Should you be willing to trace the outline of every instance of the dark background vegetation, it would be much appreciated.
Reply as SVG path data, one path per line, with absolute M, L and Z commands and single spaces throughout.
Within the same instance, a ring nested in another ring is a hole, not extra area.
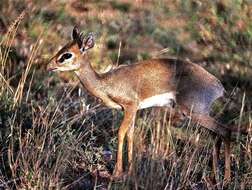
M 217 118 L 226 123 L 251 123 L 252 89 L 252 3 L 248 0 L 190 0 L 186 1 L 180 0 L 133 0 L 90 0 L 50 1 L 0 0 L 0 159 L 0 189 L 195 189 L 222 188 L 231 189 L 252 189 L 252 175 L 251 134 L 235 136 L 232 148 L 232 181 L 225 187 L 220 185 L 214 186 L 207 180 L 211 170 L 209 163 L 211 159 L 212 135 L 205 130 L 199 130 L 189 126 L 177 129 L 171 128 L 166 120 L 168 113 L 165 109 L 157 114 L 155 109 L 145 110 L 138 114 L 134 158 L 135 168 L 132 176 L 118 182 L 108 180 L 114 166 L 117 140 L 116 136 L 122 113 L 107 109 L 96 99 L 90 96 L 79 84 L 77 79 L 70 73 L 47 73 L 46 68 L 48 60 L 62 46 L 71 39 L 71 32 L 74 25 L 78 25 L 83 32 L 95 32 L 97 43 L 89 55 L 93 66 L 97 72 L 105 72 L 121 64 L 129 64 L 150 58 L 171 57 L 190 60 L 201 65 L 220 79 L 227 90 L 227 97 L 224 103 L 215 105 L 213 111 Z M 223 163 L 221 160 L 219 174 L 220 182 L 223 178 Z M 200 138 L 197 146 L 191 141 Z

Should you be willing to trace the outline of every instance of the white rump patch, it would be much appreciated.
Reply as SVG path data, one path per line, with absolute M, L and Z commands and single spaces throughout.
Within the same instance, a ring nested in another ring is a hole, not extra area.
M 142 109 L 150 107 L 172 107 L 173 103 L 176 102 L 175 92 L 167 92 L 169 93 L 165 93 L 153 96 L 145 99 L 139 103 L 138 109 Z

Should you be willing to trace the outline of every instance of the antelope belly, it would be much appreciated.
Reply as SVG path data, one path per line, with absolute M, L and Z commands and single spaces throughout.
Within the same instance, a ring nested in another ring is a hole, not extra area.
M 172 102 L 176 102 L 175 95 L 175 93 L 173 92 L 167 92 L 169 93 L 165 93 L 153 96 L 145 99 L 139 103 L 139 109 L 142 109 L 150 107 L 170 107 L 172 106 Z

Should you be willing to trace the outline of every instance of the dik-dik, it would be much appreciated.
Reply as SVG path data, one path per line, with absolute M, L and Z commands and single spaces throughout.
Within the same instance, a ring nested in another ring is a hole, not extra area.
M 123 66 L 103 74 L 96 73 L 92 67 L 87 54 L 90 49 L 94 46 L 94 37 L 92 34 L 84 35 L 75 27 L 72 32 L 72 41 L 65 45 L 50 61 L 49 70 L 54 71 L 73 71 L 77 76 L 84 87 L 94 96 L 102 100 L 105 105 L 111 108 L 124 111 L 124 117 L 118 132 L 118 141 L 117 160 L 113 174 L 114 177 L 120 177 L 123 171 L 122 164 L 123 159 L 122 155 L 124 139 L 127 138 L 128 168 L 128 174 L 132 171 L 133 136 L 134 132 L 134 123 L 137 111 L 141 109 L 152 107 L 168 107 L 172 110 L 179 109 L 181 113 L 190 117 L 193 121 L 198 123 L 202 126 L 211 130 L 224 139 L 225 147 L 225 179 L 230 179 L 230 154 L 229 131 L 209 116 L 209 112 L 211 105 L 215 100 L 223 95 L 224 89 L 220 81 L 214 76 L 198 65 L 190 62 L 176 59 L 152 59 L 139 62 L 131 65 Z

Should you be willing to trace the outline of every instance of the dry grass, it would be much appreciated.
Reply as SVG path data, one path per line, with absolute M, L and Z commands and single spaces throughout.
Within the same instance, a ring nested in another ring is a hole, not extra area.
M 120 182 L 112 182 L 109 178 L 114 166 L 117 140 L 116 135 L 123 114 L 106 109 L 79 87 L 72 75 L 64 76 L 71 83 L 65 84 L 53 75 L 44 72 L 45 58 L 49 58 L 59 44 L 63 44 L 74 23 L 82 24 L 86 31 L 93 30 L 97 32 L 98 44 L 91 57 L 96 69 L 105 70 L 106 66 L 112 63 L 121 64 L 152 57 L 171 56 L 187 57 L 203 61 L 209 69 L 221 78 L 230 95 L 223 109 L 221 104 L 214 105 L 214 113 L 225 122 L 233 121 L 239 124 L 246 122 L 252 127 L 251 108 L 251 83 L 249 74 L 251 73 L 251 27 L 249 23 L 249 3 L 224 5 L 224 11 L 216 12 L 216 4 L 199 1 L 189 1 L 185 4 L 181 1 L 171 1 L 167 0 L 154 5 L 152 1 L 142 2 L 123 1 L 106 3 L 102 1 L 88 2 L 83 17 L 79 18 L 78 10 L 73 16 L 67 12 L 75 8 L 68 4 L 59 5 L 54 9 L 49 4 L 43 10 L 39 4 L 31 2 L 29 12 L 19 14 L 7 11 L 19 9 L 15 3 L 4 4 L 1 8 L 5 14 L 10 14 L 11 22 L 4 21 L 10 25 L 1 38 L 0 51 L 0 189 L 206 189 L 217 188 L 207 181 L 211 171 L 210 167 L 212 146 L 215 140 L 210 132 L 195 126 L 191 126 L 189 121 L 185 121 L 183 127 L 173 128 L 170 124 L 168 111 L 145 110 L 137 115 L 134 149 L 134 173 Z M 251 189 L 252 182 L 251 153 L 252 136 L 250 131 L 247 136 L 237 135 L 232 148 L 232 181 L 225 187 L 218 185 L 219 189 Z M 102 8 L 107 9 L 99 15 L 94 12 Z M 219 170 L 219 179 L 223 180 L 223 173 Z M 19 52 L 24 52 L 24 58 L 17 56 Z M 224 166 L 221 160 L 219 166 L 222 171 Z M 241 19 L 236 18 L 242 12 Z

